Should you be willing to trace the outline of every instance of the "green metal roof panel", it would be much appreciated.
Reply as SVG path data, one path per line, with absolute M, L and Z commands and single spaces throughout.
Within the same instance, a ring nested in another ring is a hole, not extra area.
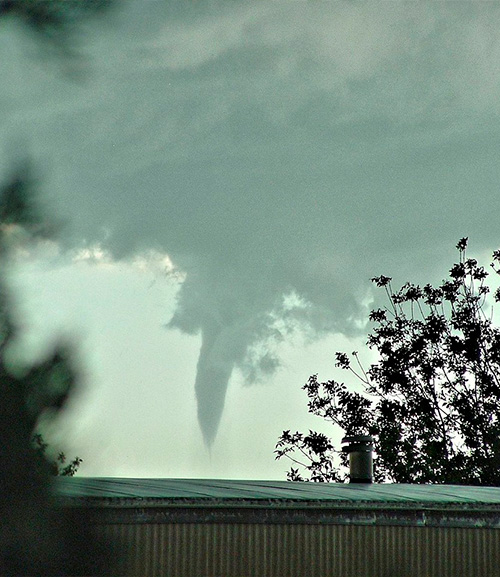
M 54 481 L 54 493 L 62 497 L 77 498 L 160 499 L 169 501 L 184 500 L 197 500 L 286 501 L 336 503 L 389 503 L 402 505 L 419 503 L 448 504 L 489 505 L 500 504 L 500 487 L 480 487 L 447 485 L 363 484 L 313 483 L 307 482 L 181 479 L 114 478 L 56 477 Z

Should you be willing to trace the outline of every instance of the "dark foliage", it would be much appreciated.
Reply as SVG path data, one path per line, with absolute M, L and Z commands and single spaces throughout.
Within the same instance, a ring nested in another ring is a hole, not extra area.
M 0 399 L 0 515 L 1 519 L 0 544 L 0 575 L 10 576 L 29 575 L 101 575 L 108 571 L 110 556 L 109 545 L 96 538 L 82 511 L 76 519 L 73 512 L 61 510 L 54 506 L 51 490 L 51 480 L 56 468 L 58 474 L 73 475 L 81 461 L 77 458 L 65 466 L 62 453 L 55 463 L 44 458 L 46 444 L 35 431 L 41 418 L 56 414 L 64 405 L 75 385 L 77 376 L 72 364 L 70 348 L 63 344 L 57 347 L 43 360 L 30 366 L 21 374 L 10 365 L 5 354 L 19 332 L 13 316 L 14 308 L 6 282 L 6 272 L 10 258 L 19 239 L 27 246 L 38 238 L 46 237 L 51 227 L 39 224 L 44 222 L 35 199 L 33 180 L 28 173 L 17 172 L 6 185 L 0 188 Z
M 10 261 L 19 242 L 27 249 L 40 238 L 51 238 L 57 228 L 39 203 L 35 179 L 28 163 L 24 163 L 0 189 L 0 396 L 2 400 L 0 410 L 0 575 L 16 577 L 23 575 L 103 575 L 112 573 L 111 558 L 120 554 L 113 544 L 98 537 L 84 510 L 63 509 L 53 500 L 52 487 L 56 465 L 58 474 L 73 475 L 80 462 L 78 458 L 66 465 L 64 455 L 59 455 L 55 464 L 44 457 L 46 445 L 36 432 L 40 420 L 57 414 L 64 406 L 77 381 L 77 374 L 73 367 L 71 348 L 64 343 L 57 346 L 44 359 L 20 372 L 9 364 L 7 352 L 19 332 L 14 313 L 14 306 L 6 278 Z M 9 19 L 15 19 L 36 34 L 40 47 L 49 46 L 64 60 L 75 55 L 73 48 L 75 25 L 83 19 L 112 4 L 112 0 L 0 0 L 0 24 Z
M 82 458 L 75 457 L 70 463 L 66 464 L 66 456 L 63 452 L 59 452 L 55 458 L 49 458 L 47 455 L 47 450 L 49 446 L 45 441 L 41 433 L 35 433 L 32 437 L 32 443 L 39 457 L 45 461 L 46 461 L 50 469 L 50 474 L 54 476 L 74 476 L 78 470 L 79 467 L 82 462 Z
M 0 25 L 10 20 L 20 23 L 25 32 L 31 32 L 36 44 L 36 52 L 38 57 L 46 61 L 47 57 L 55 56 L 57 65 L 66 78 L 81 80 L 85 73 L 87 63 L 80 50 L 80 42 L 82 35 L 84 22 L 90 18 L 101 14 L 117 4 L 114 0 L 0 0 Z
M 0 0 L 0 17 L 16 17 L 38 34 L 49 40 L 60 41 L 65 37 L 74 22 L 103 11 L 113 5 L 113 0 Z
M 338 426 L 347 435 L 368 433 L 375 437 L 376 464 L 375 480 L 403 483 L 443 483 L 500 486 L 500 329 L 493 325 L 491 314 L 487 314 L 485 301 L 490 289 L 485 283 L 488 273 L 476 261 L 466 257 L 467 237 L 457 243 L 460 259 L 449 271 L 449 278 L 436 287 L 429 285 L 422 287 L 408 283 L 393 293 L 390 277 L 381 276 L 371 280 L 386 291 L 389 306 L 371 311 L 370 320 L 375 324 L 366 344 L 378 352 L 378 360 L 365 372 L 356 354 L 337 353 L 335 366 L 354 375 L 363 388 L 361 393 L 351 391 L 344 383 L 334 380 L 319 383 L 316 375 L 312 375 L 304 387 L 309 398 L 308 408 L 310 412 Z M 285 431 L 276 445 L 276 459 L 286 457 L 298 466 L 287 473 L 290 480 L 335 481 L 346 480 L 345 461 L 326 436 L 311 432 L 307 435 Z M 499 273 L 500 251 L 494 251 L 491 267 Z M 494 302 L 500 301 L 500 291 L 495 291 Z

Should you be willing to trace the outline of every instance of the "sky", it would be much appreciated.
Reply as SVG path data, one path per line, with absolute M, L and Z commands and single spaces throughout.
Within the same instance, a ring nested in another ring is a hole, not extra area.
M 320 429 L 340 440 L 341 433 L 308 415 L 302 386 L 310 374 L 333 378 L 335 350 L 363 350 L 369 308 L 378 301 L 369 278 L 385 273 L 396 282 L 439 282 L 453 263 L 457 239 L 468 235 L 471 253 L 485 262 L 498 246 L 500 119 L 500 6 L 497 2 L 299 2 L 169 2 L 165 0 L 123 0 L 109 17 L 89 23 L 79 30 L 76 58 L 68 62 L 42 51 L 37 41 L 13 22 L 0 27 L 0 78 L 0 175 L 25 155 L 35 160 L 44 202 L 65 225 L 59 240 L 21 258 L 12 280 L 24 329 L 23 348 L 34 357 L 62 334 L 74 342 L 84 377 L 82 386 L 63 417 L 48 432 L 50 439 L 84 459 L 81 475 L 253 478 L 284 478 L 286 463 L 273 461 L 274 444 L 283 429 Z

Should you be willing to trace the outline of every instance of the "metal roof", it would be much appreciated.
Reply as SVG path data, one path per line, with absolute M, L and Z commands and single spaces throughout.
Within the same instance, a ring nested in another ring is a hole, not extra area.
M 319 502 L 331 505 L 369 503 L 375 505 L 458 504 L 476 506 L 481 504 L 492 505 L 500 505 L 500 487 L 484 487 L 451 485 L 383 484 L 353 484 L 244 480 L 173 479 L 127 478 L 99 477 L 56 477 L 54 481 L 54 491 L 56 495 L 63 498 L 144 500 L 163 500 L 171 502 L 198 501 L 267 501 Z

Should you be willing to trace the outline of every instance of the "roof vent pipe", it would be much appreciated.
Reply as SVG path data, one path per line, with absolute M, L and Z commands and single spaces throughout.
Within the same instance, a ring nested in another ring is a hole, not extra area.
M 349 457 L 350 477 L 350 483 L 372 483 L 373 473 L 373 437 L 366 435 L 356 435 L 342 438 L 342 444 L 348 444 L 342 447 L 342 451 L 348 453 Z

